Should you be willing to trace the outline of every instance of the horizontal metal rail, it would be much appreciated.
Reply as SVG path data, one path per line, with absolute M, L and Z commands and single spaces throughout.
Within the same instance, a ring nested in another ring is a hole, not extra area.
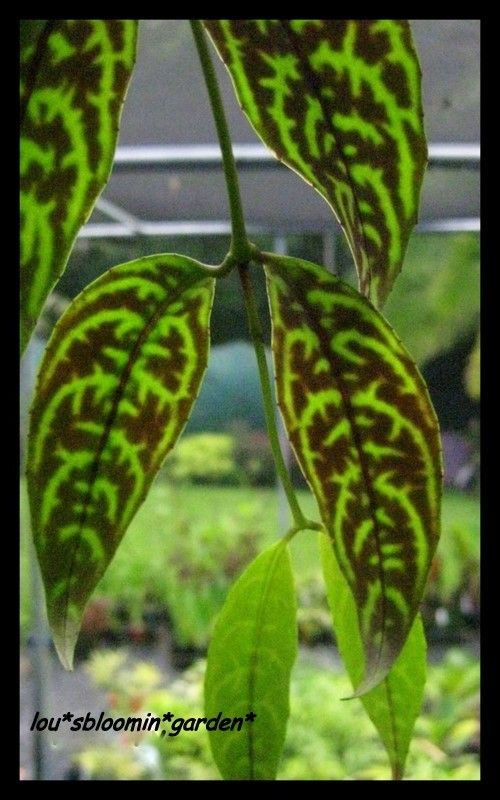
M 119 222 L 90 223 L 83 227 L 79 235 L 80 239 L 101 238 L 128 238 L 136 236 L 161 236 L 166 237 L 231 235 L 231 224 L 226 221 L 141 221 L 134 218 L 133 224 L 126 224 Z M 416 233 L 443 233 L 480 232 L 480 218 L 458 218 L 437 220 L 423 221 L 416 226 Z M 257 224 L 249 224 L 245 227 L 250 235 L 271 234 L 271 235 L 297 233 L 297 226 L 291 225 L 289 229 Z M 322 234 L 331 231 L 331 227 L 324 227 L 313 230 L 308 226 L 303 232 Z
M 113 172 L 118 173 L 126 171 L 174 169 L 178 171 L 183 170 L 201 170 L 222 168 L 222 160 L 219 145 L 134 146 L 126 146 L 118 147 L 115 154 Z M 480 161 L 480 144 L 437 143 L 429 145 L 429 168 L 470 169 L 479 169 Z M 242 170 L 283 169 L 284 165 L 264 146 L 259 144 L 234 144 L 233 151 L 237 167 Z
M 95 207 L 111 221 L 86 224 L 79 233 L 80 238 L 90 238 L 148 236 L 180 236 L 231 235 L 229 221 L 174 221 L 153 221 L 141 220 L 105 198 L 99 198 Z M 223 168 L 219 145 L 127 146 L 116 148 L 113 173 L 147 170 L 152 171 L 200 171 Z M 480 148 L 479 144 L 438 143 L 429 145 L 429 168 L 464 169 L 478 169 L 480 164 Z M 258 144 L 241 144 L 232 146 L 238 170 L 272 170 L 285 168 L 267 148 Z M 459 219 L 424 220 L 417 227 L 418 232 L 479 232 L 481 221 L 477 218 Z M 255 222 L 247 225 L 249 234 L 269 234 L 298 232 L 323 233 L 331 229 L 325 222 L 307 226 L 295 223 L 278 231 L 276 226 Z

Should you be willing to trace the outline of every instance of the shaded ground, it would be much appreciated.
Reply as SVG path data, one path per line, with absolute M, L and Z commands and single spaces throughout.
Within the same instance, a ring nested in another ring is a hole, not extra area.
M 56 732 L 30 732 L 37 707 L 36 687 L 31 660 L 31 652 L 27 649 L 22 649 L 20 662 L 21 682 L 20 709 L 20 769 L 22 779 L 64 780 L 70 776 L 72 754 L 96 743 L 102 744 L 119 737 L 119 733 L 98 731 L 68 731 L 67 722 Z M 65 672 L 55 655 L 51 651 L 47 666 L 46 716 L 55 720 L 67 712 L 73 713 L 75 718 L 89 713 L 97 719 L 101 711 L 107 712 L 109 706 L 105 692 L 100 690 L 93 684 L 86 671 L 84 662 L 77 664 L 73 672 Z M 131 662 L 147 660 L 157 665 L 167 681 L 177 674 L 171 665 L 169 639 L 163 635 L 153 647 L 137 646 L 128 648 Z M 39 740 L 38 748 L 43 750 L 44 764 L 42 776 L 36 776 L 37 749 L 34 740 L 35 735 Z
M 24 649 L 21 654 L 20 765 L 22 778 L 28 780 L 63 780 L 71 778 L 72 754 L 94 745 L 108 743 L 121 735 L 115 732 L 91 731 L 68 732 L 68 723 L 61 724 L 60 730 L 54 732 L 32 733 L 30 729 L 36 709 L 36 688 L 29 649 Z M 46 716 L 54 718 L 54 722 L 65 713 L 70 712 L 76 717 L 89 713 L 97 719 L 101 711 L 107 712 L 109 706 L 106 692 L 97 689 L 90 679 L 85 669 L 85 661 L 77 664 L 73 673 L 65 672 L 52 652 L 48 659 Z M 164 631 L 154 646 L 131 646 L 127 648 L 132 662 L 145 661 L 152 662 L 159 668 L 167 684 L 180 673 L 172 667 L 172 655 L 168 634 Z M 301 660 L 308 661 L 326 669 L 341 667 L 335 648 L 329 645 L 301 649 Z M 429 662 L 439 662 L 447 649 L 445 645 L 433 645 L 429 651 Z M 44 767 L 42 775 L 35 770 L 38 743 L 38 759 L 42 750 Z M 467 648 L 479 656 L 479 641 L 475 639 L 467 643 Z

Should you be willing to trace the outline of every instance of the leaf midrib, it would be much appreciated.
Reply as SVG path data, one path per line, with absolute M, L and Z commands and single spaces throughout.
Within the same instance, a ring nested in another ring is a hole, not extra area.
M 394 703 L 392 695 L 392 690 L 390 684 L 390 673 L 384 680 L 384 687 L 386 696 L 389 715 L 391 735 L 393 742 L 395 763 L 392 766 L 394 775 L 398 774 L 401 769 L 400 744 L 399 738 L 397 730 L 394 709 Z
M 308 311 L 309 305 L 307 297 L 297 281 L 287 281 L 278 270 L 277 275 L 284 282 L 287 289 L 294 297 L 300 305 L 309 328 L 314 331 L 317 337 L 323 357 L 327 359 L 331 369 L 332 376 L 338 387 L 345 413 L 349 423 L 355 448 L 358 454 L 365 490 L 368 497 L 370 514 L 374 524 L 374 533 L 379 569 L 379 577 L 382 593 L 382 626 L 384 633 L 377 655 L 377 668 L 380 663 L 382 652 L 386 639 L 387 606 L 385 593 L 386 583 L 380 541 L 381 532 L 376 513 L 377 504 L 371 488 L 369 471 L 359 435 L 354 419 L 354 412 L 350 401 L 348 392 L 333 363 L 331 350 L 327 335 L 316 323 L 314 318 Z
M 118 385 L 113 395 L 112 405 L 96 448 L 96 454 L 89 471 L 89 487 L 83 502 L 83 509 L 78 524 L 78 532 L 68 575 L 67 587 L 64 599 L 64 616 L 63 639 L 66 644 L 68 620 L 68 609 L 71 592 L 71 584 L 77 557 L 82 541 L 82 531 L 88 517 L 90 501 L 101 466 L 103 453 L 108 441 L 117 417 L 119 405 L 124 395 L 131 372 L 137 355 L 152 329 L 170 305 L 176 302 L 181 298 L 185 291 L 197 283 L 206 280 L 205 276 L 187 283 L 166 299 L 150 317 L 139 335 L 121 372 Z
M 260 642 L 262 634 L 262 622 L 264 615 L 272 579 L 275 571 L 278 559 L 281 555 L 285 545 L 282 540 L 275 548 L 275 551 L 267 569 L 263 590 L 261 593 L 255 623 L 251 657 L 249 667 L 249 676 L 248 681 L 250 710 L 253 710 L 253 704 L 255 692 L 256 670 L 257 663 L 260 652 Z M 250 780 L 254 780 L 254 742 L 253 725 L 248 728 L 250 771 Z
M 289 24 L 289 20 L 278 20 L 282 26 L 284 34 L 288 39 L 292 48 L 299 60 L 307 84 L 320 105 L 326 125 L 333 138 L 338 155 L 345 167 L 349 184 L 353 197 L 357 218 L 360 228 L 361 248 L 366 257 L 367 277 L 367 297 L 370 293 L 372 272 L 362 218 L 359 205 L 359 201 L 349 163 L 344 157 L 341 147 L 342 135 L 334 125 L 327 108 L 316 76 L 309 63 L 308 54 L 303 52 L 300 43 L 300 37 L 296 35 Z M 363 281 L 363 264 L 358 264 L 360 286 Z M 336 216 L 338 212 L 328 200 Z M 322 159 L 323 166 L 325 157 L 323 154 Z

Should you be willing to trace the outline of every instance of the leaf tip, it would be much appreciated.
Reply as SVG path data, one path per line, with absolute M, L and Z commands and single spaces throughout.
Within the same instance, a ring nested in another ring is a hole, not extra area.
M 57 654 L 62 665 L 66 671 L 73 671 L 74 667 L 74 655 L 81 624 L 81 620 L 72 622 L 68 619 L 65 624 L 61 625 L 59 621 L 57 624 L 51 624 L 53 639 Z
M 59 658 L 60 662 L 66 671 L 72 672 L 74 668 L 73 657 L 74 659 L 74 649 L 66 651 L 62 648 L 58 648 L 56 644 L 56 648 Z
M 363 697 L 383 682 L 391 668 L 389 667 L 380 667 L 373 672 L 368 671 L 363 679 L 356 689 L 351 695 L 341 698 L 343 700 L 348 700 Z
M 73 671 L 74 667 L 74 653 L 76 641 L 72 644 L 61 640 L 54 635 L 54 643 L 60 662 L 66 671 Z

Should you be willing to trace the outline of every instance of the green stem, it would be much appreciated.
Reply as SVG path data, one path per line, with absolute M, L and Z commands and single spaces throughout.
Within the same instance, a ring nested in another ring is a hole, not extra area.
M 231 219 L 232 237 L 230 252 L 219 267 L 209 268 L 212 275 L 224 275 L 237 265 L 242 285 L 252 341 L 256 355 L 263 397 L 265 416 L 269 438 L 277 472 L 283 486 L 293 516 L 296 531 L 316 524 L 307 522 L 299 506 L 281 450 L 274 412 L 274 406 L 264 348 L 262 329 L 248 273 L 248 263 L 255 255 L 260 256 L 256 247 L 249 242 L 246 233 L 237 172 L 232 150 L 232 146 L 216 75 L 207 45 L 203 27 L 200 20 L 190 20 L 191 26 L 208 92 L 222 154 L 224 174 L 228 192 Z
M 283 538 L 287 542 L 291 541 L 296 534 L 303 530 L 313 530 L 321 532 L 327 534 L 325 527 L 320 523 L 309 520 L 305 520 L 304 524 L 299 525 L 295 525 L 290 528 Z
M 229 257 L 224 265 L 227 272 L 237 263 L 244 263 L 249 261 L 251 257 L 251 247 L 247 237 L 240 194 L 238 177 L 232 149 L 232 145 L 215 71 L 208 48 L 201 20 L 190 20 L 192 30 L 201 64 L 204 77 L 208 92 L 222 154 L 223 166 L 227 188 L 230 208 L 232 235 L 231 247 Z
M 238 269 L 243 290 L 250 332 L 256 356 L 263 398 L 265 417 L 271 447 L 277 472 L 282 484 L 292 513 L 296 528 L 300 530 L 309 526 L 298 503 L 292 483 L 281 450 L 274 412 L 274 405 L 266 359 L 262 328 L 247 266 L 241 264 Z

